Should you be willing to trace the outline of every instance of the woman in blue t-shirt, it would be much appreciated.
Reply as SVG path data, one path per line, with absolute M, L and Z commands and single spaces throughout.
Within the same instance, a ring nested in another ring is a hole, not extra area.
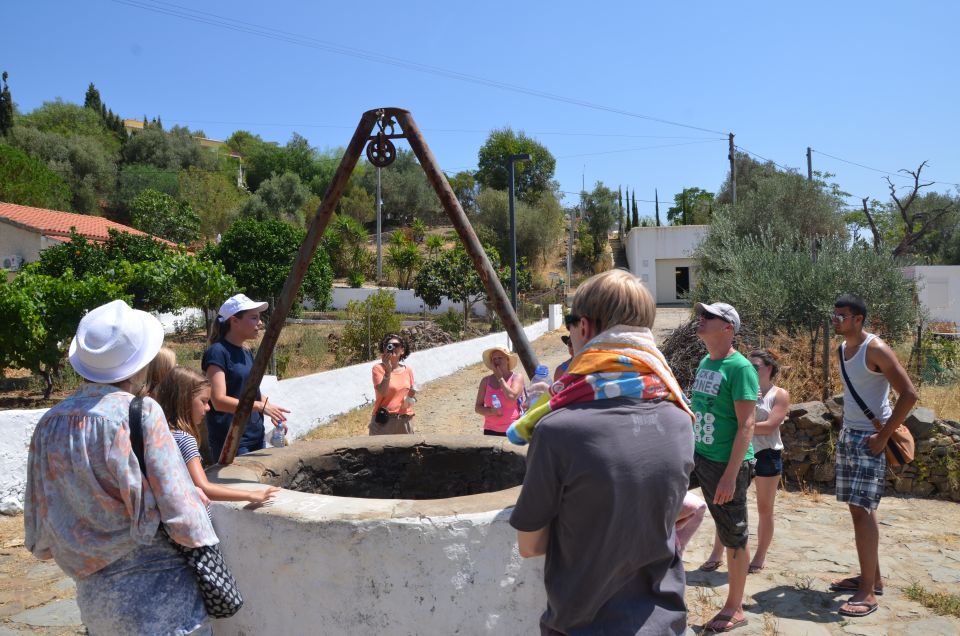
M 211 462 L 217 463 L 223 447 L 245 383 L 249 375 L 253 362 L 252 353 L 243 345 L 247 340 L 255 340 L 263 326 L 260 314 L 268 307 L 267 303 L 253 301 L 243 294 L 238 294 L 228 299 L 221 307 L 211 330 L 208 347 L 203 356 L 201 367 L 211 384 L 211 408 L 207 416 L 207 427 Z M 265 448 L 264 416 L 269 417 L 276 426 L 285 426 L 286 415 L 290 411 L 271 401 L 258 390 L 249 419 L 240 442 L 237 455 Z

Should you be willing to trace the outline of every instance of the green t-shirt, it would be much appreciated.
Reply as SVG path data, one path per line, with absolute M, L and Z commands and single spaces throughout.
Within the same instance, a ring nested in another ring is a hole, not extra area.
M 738 428 L 738 423 L 734 402 L 740 400 L 757 401 L 759 392 L 759 383 L 757 371 L 745 356 L 737 351 L 721 360 L 712 360 L 706 355 L 700 362 L 692 391 L 692 409 L 696 418 L 694 424 L 695 452 L 706 458 L 718 462 L 728 462 Z M 754 459 L 752 443 L 748 448 L 744 460 Z

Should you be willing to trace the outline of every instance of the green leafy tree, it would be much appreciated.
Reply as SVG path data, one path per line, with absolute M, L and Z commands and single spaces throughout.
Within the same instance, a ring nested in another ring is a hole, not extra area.
M 5 136 L 12 129 L 14 121 L 14 105 L 8 83 L 8 72 L 3 70 L 2 77 L 3 86 L 0 90 L 0 136 Z
M 381 170 L 382 212 L 386 220 L 396 222 L 402 225 L 408 225 L 416 218 L 420 218 L 429 223 L 435 223 L 445 217 L 435 193 L 429 183 L 423 170 L 413 153 L 399 148 L 395 161 L 389 166 Z M 376 193 L 376 170 L 372 169 L 365 172 L 357 181 L 370 193 Z
M 714 194 L 697 187 L 684 189 L 674 196 L 674 205 L 667 210 L 667 219 L 670 225 L 688 225 L 709 224 L 714 198 Z
M 6 295 L 8 288 L 14 290 L 10 297 L 12 303 L 17 303 L 15 296 L 25 294 L 33 300 L 31 307 L 19 306 L 21 314 L 28 311 L 32 312 L 32 316 L 23 316 L 32 334 L 18 345 L 28 347 L 3 354 L 16 366 L 28 369 L 42 376 L 45 382 L 44 397 L 50 397 L 54 384 L 54 378 L 59 376 L 70 340 L 74 334 L 81 317 L 89 310 L 117 298 L 128 300 L 120 286 L 102 277 L 90 276 L 79 279 L 70 271 L 57 278 L 38 273 L 34 267 L 28 265 L 12 282 L 0 287 L 0 295 Z M 42 333 L 36 330 L 36 324 L 42 325 Z
M 521 132 L 515 134 L 510 127 L 492 131 L 478 153 L 478 170 L 475 178 L 482 186 L 498 190 L 507 190 L 509 185 L 509 156 L 528 152 L 531 157 L 530 161 L 515 162 L 515 184 L 517 196 L 520 200 L 530 203 L 537 201 L 543 193 L 554 190 L 553 180 L 556 162 L 554 157 L 545 146 Z
M 518 259 L 524 259 L 532 263 L 546 263 L 549 256 L 564 232 L 564 215 L 561 205 L 554 195 L 548 192 L 531 204 L 521 201 L 515 201 L 516 244 Z M 509 218 L 509 201 L 507 192 L 484 188 L 479 194 L 476 201 L 477 210 L 475 225 L 488 229 L 484 233 L 484 242 L 494 246 L 500 254 L 508 254 L 510 247 Z
M 144 190 L 131 203 L 131 216 L 134 227 L 148 233 L 176 243 L 188 244 L 199 238 L 200 217 L 187 202 L 179 201 L 169 195 L 153 190 Z
M 428 258 L 435 258 L 440 252 L 443 249 L 444 243 L 443 237 L 437 234 L 427 235 L 425 243 Z
M 71 211 L 71 192 L 61 177 L 49 169 L 44 162 L 37 159 L 20 150 L 0 143 L 0 201 L 36 207 L 67 211 Z
M 448 178 L 450 186 L 466 214 L 471 215 L 476 212 L 476 198 L 479 192 L 478 185 L 474 173 L 469 171 L 460 171 Z
M 186 127 L 174 126 L 168 131 L 164 131 L 158 119 L 156 123 L 132 135 L 123 147 L 123 155 L 126 163 L 148 164 L 160 169 L 170 170 L 174 172 L 193 166 L 205 169 L 217 169 L 217 160 L 214 154 L 202 148 L 191 132 Z
M 615 222 L 617 206 L 616 201 L 616 195 L 599 180 L 592 191 L 585 196 L 585 217 L 593 243 L 593 248 L 595 256 L 602 254 L 608 239 L 608 233 Z
M 360 186 L 355 184 L 350 186 L 345 193 L 337 203 L 337 211 L 339 215 L 346 215 L 362 223 L 366 223 L 375 219 L 376 207 L 375 196 Z
M 352 217 L 343 215 L 336 215 L 324 235 L 322 242 L 322 247 L 328 256 L 335 276 L 340 277 L 346 277 L 359 274 L 364 275 L 370 264 L 372 257 L 365 247 L 368 237 L 368 233 L 362 224 Z
M 240 215 L 244 217 L 253 218 L 260 221 L 271 220 L 285 220 L 303 226 L 304 222 L 304 215 L 301 209 L 311 195 L 309 189 L 304 186 L 296 173 L 286 172 L 280 175 L 273 176 L 263 181 L 255 194 L 244 201 L 240 208 Z
M 100 94 L 93 82 L 91 82 L 85 94 L 84 107 L 90 109 L 99 114 L 103 106 Z
M 211 250 L 224 265 L 227 273 L 235 278 L 241 291 L 252 297 L 266 299 L 279 297 L 284 284 L 306 235 L 305 230 L 280 221 L 258 221 L 254 219 L 240 219 L 224 234 L 220 244 Z M 308 268 L 297 297 L 297 302 L 302 303 L 305 297 L 310 298 L 317 309 L 321 310 L 328 306 L 331 298 L 332 272 L 326 251 L 318 249 Z
M 390 270 L 394 273 L 397 286 L 401 289 L 409 289 L 416 273 L 422 262 L 422 257 L 415 243 L 408 240 L 401 233 L 399 241 L 392 241 L 387 250 L 386 262 Z
M 121 166 L 117 180 L 117 186 L 111 198 L 111 205 L 119 214 L 119 218 L 129 221 L 129 208 L 134 198 L 147 189 L 165 193 L 173 197 L 180 197 L 178 176 L 175 171 L 164 170 L 147 164 L 128 164 Z
M 231 179 L 221 172 L 210 172 L 191 166 L 177 175 L 179 197 L 196 211 L 200 218 L 200 233 L 202 237 L 213 238 L 225 231 L 237 216 L 245 195 L 239 190 Z

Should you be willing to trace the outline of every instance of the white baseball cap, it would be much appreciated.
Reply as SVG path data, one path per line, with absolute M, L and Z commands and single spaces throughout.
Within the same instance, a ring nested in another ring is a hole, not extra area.
M 268 303 L 264 302 L 253 301 L 244 294 L 236 294 L 225 301 L 218 311 L 218 321 L 224 322 L 230 317 L 241 311 L 252 310 L 263 311 L 268 308 Z
M 736 310 L 730 304 L 719 302 L 709 304 L 697 303 L 695 307 L 696 313 L 706 313 L 718 317 L 734 326 L 734 333 L 738 333 L 741 326 L 740 318 Z
M 133 309 L 121 300 L 116 300 L 89 311 L 81 320 L 75 336 L 69 347 L 69 362 L 79 375 L 92 382 L 108 384 L 126 380 L 148 365 L 157 354 L 163 343 L 164 333 L 162 325 L 157 318 L 146 312 Z

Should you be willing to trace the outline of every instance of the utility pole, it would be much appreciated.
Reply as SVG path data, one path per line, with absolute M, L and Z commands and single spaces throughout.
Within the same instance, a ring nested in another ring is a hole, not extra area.
M 822 367 L 821 371 L 822 385 L 822 400 L 825 401 L 829 398 L 830 380 L 829 370 L 830 364 L 830 325 L 829 318 L 824 317 L 822 328 Z M 812 157 L 812 148 L 808 146 L 806 154 L 808 173 L 808 181 L 813 182 Z M 817 262 L 817 238 L 813 238 L 813 261 Z
M 731 196 L 732 204 L 736 205 L 737 196 L 736 195 L 736 167 L 735 156 L 734 133 L 730 132 L 729 135 L 729 152 L 728 156 L 730 164 L 731 184 Z
M 376 204 L 376 271 L 377 285 L 381 284 L 382 276 L 382 219 L 381 213 L 382 207 L 381 176 L 381 167 L 377 166 L 377 173 Z

